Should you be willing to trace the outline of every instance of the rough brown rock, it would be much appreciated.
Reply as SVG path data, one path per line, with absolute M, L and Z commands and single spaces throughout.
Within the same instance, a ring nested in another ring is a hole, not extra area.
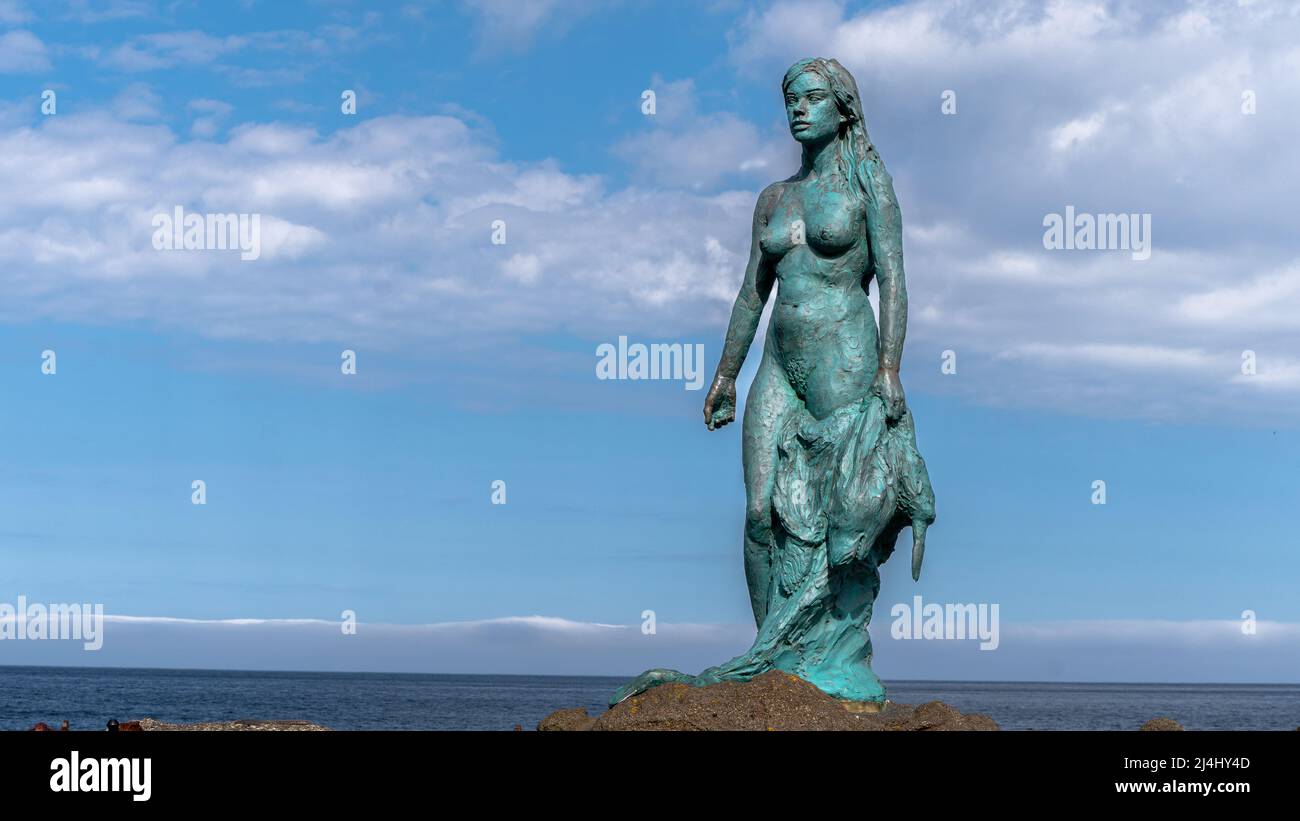
M 574 708 L 554 712 L 542 720 L 536 728 L 540 731 L 578 731 L 590 729 L 595 719 L 589 716 L 585 708 Z
M 906 705 L 896 705 L 899 709 L 895 711 L 888 709 L 875 718 L 886 723 L 884 729 L 903 731 L 939 731 L 962 730 L 987 731 L 998 730 L 998 726 L 994 720 L 985 714 L 964 714 L 952 707 L 940 701 L 932 701 L 913 708 Z
M 190 724 L 173 724 L 161 722 L 151 718 L 143 718 L 138 723 L 141 730 L 148 731 L 326 731 L 330 729 L 307 721 L 297 720 L 251 720 L 245 719 L 221 722 L 209 722 Z
M 1171 718 L 1163 717 L 1158 717 L 1147 721 L 1140 727 L 1140 731 L 1184 731 L 1185 728 L 1179 723 Z
M 772 670 L 746 683 L 725 682 L 703 687 L 665 683 L 629 699 L 592 718 L 582 709 L 560 710 L 540 722 L 538 730 L 828 730 L 889 731 L 916 730 L 997 730 L 997 724 L 986 715 L 966 715 L 938 701 L 915 707 L 889 702 L 881 712 L 853 712 L 843 703 L 793 675 Z

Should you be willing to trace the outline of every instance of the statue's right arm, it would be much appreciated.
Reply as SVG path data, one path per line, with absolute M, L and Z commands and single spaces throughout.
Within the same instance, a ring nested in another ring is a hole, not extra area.
M 762 251 L 759 238 L 779 194 L 778 185 L 771 185 L 761 193 L 756 204 L 752 225 L 750 254 L 742 284 L 733 307 L 722 352 L 715 376 L 715 383 L 718 378 L 735 380 L 751 346 L 765 305 L 775 282 L 774 261 Z

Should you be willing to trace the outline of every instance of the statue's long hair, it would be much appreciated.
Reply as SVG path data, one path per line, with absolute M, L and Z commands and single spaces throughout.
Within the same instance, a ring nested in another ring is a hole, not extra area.
M 870 139 L 866 130 L 860 96 L 854 78 L 836 59 L 811 58 L 798 61 L 785 73 L 782 83 L 782 97 L 797 77 L 805 72 L 815 73 L 827 81 L 840 113 L 845 119 L 836 138 L 835 157 L 841 177 L 855 195 L 861 197 L 866 204 L 874 204 L 880 190 L 876 183 L 888 180 L 883 161 Z M 888 188 L 892 192 L 892 181 Z M 805 166 L 807 160 L 805 147 Z

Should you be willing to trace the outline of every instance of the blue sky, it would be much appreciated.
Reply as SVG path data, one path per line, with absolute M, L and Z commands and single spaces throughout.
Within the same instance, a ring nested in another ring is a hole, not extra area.
M 947 650 L 892 674 L 998 678 L 1069 676 L 1275 680 L 1300 679 L 1300 560 L 1293 543 L 1300 387 L 1300 270 L 1289 203 L 1300 162 L 1289 115 L 1300 102 L 1294 9 L 1265 1 L 1238 10 L 1199 2 L 968 4 L 541 2 L 527 15 L 507 3 L 140 2 L 0 3 L 0 601 L 101 602 L 116 616 L 197 620 L 153 645 L 153 655 L 77 654 L 5 642 L 0 661 L 275 667 L 275 639 L 260 631 L 234 656 L 184 630 L 211 620 L 335 620 L 348 608 L 366 625 L 493 625 L 515 637 L 431 649 L 394 641 L 352 662 L 364 669 L 627 672 L 663 663 L 698 664 L 745 642 L 749 612 L 739 558 L 743 496 L 737 426 L 709 434 L 699 421 L 703 395 L 675 382 L 597 381 L 595 346 L 618 338 L 703 344 L 710 376 L 743 266 L 755 194 L 798 167 L 777 91 L 785 66 L 811 53 L 839 57 L 863 88 L 868 127 L 894 175 L 902 204 L 912 316 L 902 375 L 939 502 L 921 583 L 898 561 L 886 566 L 878 613 L 895 601 L 998 602 L 1003 622 L 1049 643 L 1086 623 L 1095 642 L 1070 664 L 1041 661 L 1054 650 L 994 652 L 976 666 Z M 154 251 L 149 218 L 173 208 L 262 214 L 263 256 Z M 1044 250 L 1042 218 L 1065 209 L 1152 215 L 1153 256 Z M 1221 654 L 1210 641 L 1249 608 L 1275 632 Z M 646 608 L 664 625 L 659 645 L 630 627 L 624 644 L 582 640 L 595 625 L 638 625 Z M 337 670 L 336 650 L 318 648 L 292 665 Z M 342 350 L 357 351 L 357 375 L 339 373 Z M 342 90 L 357 91 L 357 115 L 340 113 Z M 206 481 L 208 504 L 190 504 L 192 480 Z M 506 481 L 508 504 L 491 505 L 492 481 Z M 488 241 L 496 219 L 509 226 L 504 247 Z M 56 91 L 57 114 L 41 114 L 42 90 Z M 57 352 L 57 374 L 41 373 L 43 350 Z M 643 90 L 656 91 L 656 114 L 641 114 Z M 942 351 L 956 352 L 957 373 L 941 373 Z M 940 112 L 943 91 L 956 91 L 956 114 Z M 1097 479 L 1107 482 L 1107 504 L 1091 504 Z M 1257 356 L 1257 373 L 1241 373 L 1245 350 Z

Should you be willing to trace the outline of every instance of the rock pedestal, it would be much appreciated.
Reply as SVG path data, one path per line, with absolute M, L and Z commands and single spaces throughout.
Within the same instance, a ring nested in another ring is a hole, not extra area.
M 700 687 L 683 684 L 663 684 L 631 698 L 592 718 L 583 708 L 556 711 L 539 723 L 539 731 L 610 730 L 820 730 L 879 731 L 934 730 L 998 730 L 997 724 L 985 714 L 964 714 L 937 700 L 916 707 L 888 702 L 878 711 L 875 705 L 858 705 L 837 700 L 795 676 L 772 670 L 746 683 L 726 682 Z

